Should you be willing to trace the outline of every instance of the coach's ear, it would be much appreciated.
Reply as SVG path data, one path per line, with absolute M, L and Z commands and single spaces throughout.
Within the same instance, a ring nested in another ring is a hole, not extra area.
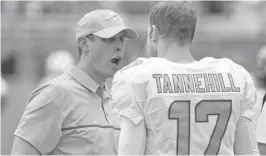
M 152 42 L 157 43 L 158 39 L 158 34 L 159 36 L 158 32 L 158 28 L 154 25 L 152 25 L 151 32 L 151 38 Z
M 78 39 L 78 47 L 83 51 L 81 52 L 86 52 L 81 54 L 83 55 L 84 54 L 88 54 L 89 50 L 90 52 L 91 43 L 92 45 L 91 41 L 92 40 L 90 40 L 85 37 L 82 37 Z
M 82 48 L 82 51 L 86 51 L 87 48 L 88 50 L 88 46 L 86 45 L 86 41 L 85 37 L 82 37 L 78 39 L 78 46 L 81 50 Z

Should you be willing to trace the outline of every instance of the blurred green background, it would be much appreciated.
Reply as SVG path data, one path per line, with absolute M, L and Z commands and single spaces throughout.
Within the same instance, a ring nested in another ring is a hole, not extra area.
M 106 8 L 111 9 L 121 14 L 126 20 L 126 24 L 136 29 L 139 34 L 139 39 L 135 41 L 127 41 L 126 52 L 123 62 L 123 66 L 127 64 L 131 61 L 140 56 L 145 56 L 145 46 L 148 21 L 148 14 L 151 8 L 156 2 L 148 1 L 89 1 L 1 1 L 1 62 L 2 76 L 6 81 L 8 85 L 8 93 L 5 101 L 1 103 L 2 108 L 1 115 L 1 155 L 10 154 L 13 138 L 13 133 L 17 125 L 24 110 L 27 98 L 31 92 L 45 75 L 45 62 L 48 55 L 52 51 L 64 49 L 70 51 L 74 58 L 77 59 L 77 48 L 75 40 L 75 27 L 77 22 L 83 15 L 91 10 L 102 8 Z M 194 56 L 198 59 L 208 56 L 217 57 L 227 57 L 244 66 L 247 70 L 251 72 L 255 70 L 255 56 L 257 52 L 262 46 L 266 45 L 266 27 L 265 14 L 266 2 L 216 1 L 208 1 L 196 2 L 190 1 L 189 3 L 197 10 L 199 18 L 195 38 L 192 49 Z

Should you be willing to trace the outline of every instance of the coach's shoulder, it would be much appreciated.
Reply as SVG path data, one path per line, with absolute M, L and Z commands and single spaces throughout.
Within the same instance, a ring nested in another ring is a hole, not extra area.
M 72 78 L 63 74 L 61 75 L 56 77 L 47 83 L 47 84 L 51 85 L 55 87 L 57 91 L 60 95 L 62 98 L 65 95 L 70 93 L 75 87 L 81 85 L 77 82 L 75 80 L 74 82 Z
M 40 95 L 44 97 L 52 99 L 56 98 L 59 95 L 59 91 L 58 90 L 54 85 L 50 84 L 43 84 L 45 85 L 41 85 L 39 86 L 30 94 L 28 102 L 30 102 L 31 99 L 36 97 Z
M 50 84 L 45 84 L 36 88 L 30 95 L 27 101 L 26 110 L 26 111 L 30 111 L 30 112 L 38 109 L 50 104 L 54 104 L 55 106 L 59 106 L 60 104 L 59 99 L 60 101 L 60 94 L 57 88 L 54 86 Z
M 45 99 L 46 101 L 43 102 L 47 102 L 47 100 L 51 101 L 56 101 L 60 100 L 65 93 L 66 92 L 64 88 L 67 88 L 67 84 L 68 85 L 72 83 L 68 83 L 67 77 L 66 77 L 62 75 L 57 77 L 56 77 L 47 82 L 42 84 L 35 89 L 31 94 L 31 95 L 29 96 L 28 103 L 34 98 L 34 99 L 38 99 L 40 98 L 44 100 Z

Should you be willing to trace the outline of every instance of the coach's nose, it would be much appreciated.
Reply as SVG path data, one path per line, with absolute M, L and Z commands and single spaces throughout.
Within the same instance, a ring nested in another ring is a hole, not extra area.
M 121 47 L 114 47 L 114 51 L 117 53 L 119 53 L 123 52 L 123 48 Z

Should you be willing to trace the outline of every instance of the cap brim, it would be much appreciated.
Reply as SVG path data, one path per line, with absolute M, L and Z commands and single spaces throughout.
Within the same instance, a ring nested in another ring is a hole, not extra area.
M 110 38 L 114 36 L 123 31 L 125 32 L 125 38 L 132 39 L 137 39 L 138 37 L 138 36 L 137 32 L 133 29 L 123 26 L 115 26 L 107 28 L 101 30 L 94 33 L 93 34 L 101 38 Z

